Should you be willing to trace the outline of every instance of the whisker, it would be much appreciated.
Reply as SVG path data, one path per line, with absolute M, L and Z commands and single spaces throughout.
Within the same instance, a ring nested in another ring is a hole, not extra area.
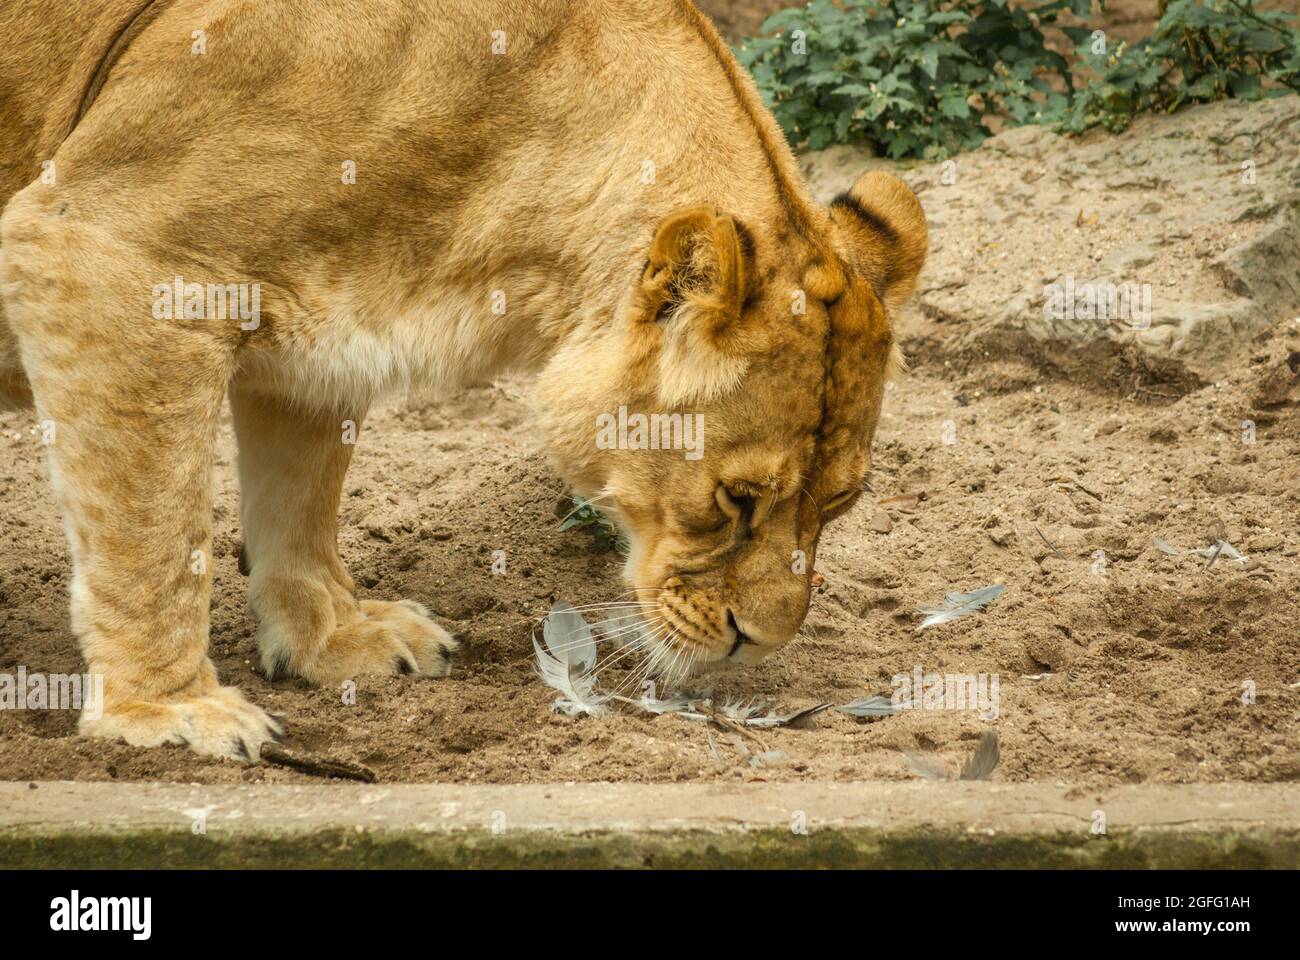
M 677 672 L 674 678 L 674 684 L 678 686 L 682 685 L 691 674 L 692 666 L 700 652 L 700 648 L 693 646 L 687 649 L 686 654 L 677 666 Z
M 663 621 L 663 617 L 648 621 L 640 621 L 636 623 L 624 626 L 610 634 L 601 636 L 601 641 L 613 640 L 632 634 L 648 634 Z M 625 640 L 619 647 L 627 645 Z
M 680 682 L 685 682 L 685 680 L 694 675 L 695 668 L 701 655 L 701 651 L 698 647 L 691 651 L 684 668 L 682 677 Z
M 624 601 L 618 602 L 596 603 L 571 607 L 574 612 L 581 613 L 585 612 L 616 611 L 622 609 L 643 609 L 657 607 L 657 603 L 650 601 Z
M 626 597 L 634 593 L 649 593 L 658 594 L 664 592 L 662 588 L 656 587 L 634 587 L 623 593 L 615 595 L 615 599 L 622 597 Z
M 641 688 L 648 677 L 648 668 L 649 660 L 647 659 L 639 664 L 616 688 L 616 693 L 622 693 L 625 689 L 632 694 Z
M 640 671 L 644 661 L 642 661 L 614 687 L 614 693 L 621 693 L 630 686 L 630 692 L 636 691 L 637 687 L 632 681 Z M 608 670 L 630 653 L 643 653 L 650 644 L 650 640 L 643 640 L 634 647 L 619 651 L 621 655 L 605 665 L 603 669 Z
M 654 663 L 655 652 L 659 650 L 664 639 L 664 634 L 675 634 L 676 628 L 668 624 L 666 632 L 662 626 L 652 636 L 647 636 L 643 642 L 637 646 L 637 649 L 651 648 L 651 654 L 614 688 L 616 693 L 621 693 L 633 681 L 640 682 L 645 679 Z M 665 631 L 662 635 L 660 631 Z M 637 689 L 634 685 L 632 689 Z
M 573 509 L 564 516 L 559 519 L 559 523 L 563 523 L 580 511 L 583 506 L 596 506 L 600 501 L 609 499 L 610 494 L 604 494 L 599 494 L 591 498 L 579 497 L 570 495 L 570 499 L 574 504 Z
M 642 611 L 619 617 L 609 618 L 592 624 L 590 629 L 599 634 L 614 629 L 616 625 L 636 620 L 645 621 L 652 619 L 662 619 L 662 615 L 652 611 Z
M 593 625 L 593 630 L 599 631 L 617 629 L 620 624 L 626 624 L 630 622 L 638 622 L 647 623 L 653 621 L 660 621 L 666 618 L 664 613 L 656 609 L 655 610 L 639 611 L 623 616 L 610 618 Z
M 553 653 L 560 653 L 587 646 L 590 641 L 583 639 L 564 641 L 552 648 L 548 643 L 545 647 Z M 634 624 L 629 626 L 625 626 L 609 634 L 602 634 L 595 638 L 594 642 L 599 643 L 630 633 L 637 632 L 641 629 L 641 624 Z
M 801 484 L 800 488 L 802 493 L 807 496 L 809 500 L 813 502 L 814 506 L 819 508 L 819 505 L 816 500 L 807 489 L 806 486 Z
M 675 627 L 672 636 L 668 642 L 660 644 L 651 660 L 651 673 L 657 678 L 664 678 L 670 680 L 671 667 L 682 654 L 683 648 L 674 646 L 670 640 L 678 635 Z
M 644 649 L 650 641 L 648 637 L 638 637 L 637 639 L 624 645 L 607 655 L 592 668 L 592 675 L 598 678 L 600 674 L 628 655 Z
M 649 630 L 634 641 L 626 644 L 606 657 L 604 664 L 593 668 L 593 676 L 605 670 L 629 654 L 643 649 L 655 642 L 657 634 L 664 628 L 658 623 L 653 630 Z
M 691 648 L 685 644 L 675 648 L 673 655 L 660 672 L 660 676 L 666 688 L 672 690 L 680 686 L 680 672 L 681 666 L 685 659 L 690 654 Z

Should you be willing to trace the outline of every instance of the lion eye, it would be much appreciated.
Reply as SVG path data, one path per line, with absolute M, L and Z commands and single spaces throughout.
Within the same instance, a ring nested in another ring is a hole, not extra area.
M 854 498 L 860 491 L 851 489 L 838 493 L 822 508 L 825 513 L 836 509 L 844 505 Z
M 719 508 L 729 519 L 734 520 L 744 519 L 748 520 L 752 518 L 758 498 L 745 494 L 731 491 L 724 485 L 720 485 L 715 491 L 715 499 Z

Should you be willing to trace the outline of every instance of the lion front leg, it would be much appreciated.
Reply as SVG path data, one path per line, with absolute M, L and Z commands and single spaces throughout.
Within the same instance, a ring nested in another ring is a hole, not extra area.
M 245 534 L 245 565 L 250 578 L 250 602 L 259 623 L 257 634 L 263 668 L 268 677 L 297 676 L 319 684 L 336 683 L 365 674 L 447 675 L 457 640 L 429 618 L 426 608 L 413 601 L 358 601 L 352 580 L 337 553 L 337 518 L 342 486 L 361 417 L 310 409 L 238 386 L 230 391 L 239 448 L 241 508 Z
M 6 315 L 16 335 L 40 417 L 50 424 L 49 463 L 53 489 L 62 513 L 72 561 L 71 620 L 91 672 L 104 678 L 102 703 L 86 704 L 79 729 L 88 736 L 120 738 L 141 747 L 184 742 L 200 753 L 245 760 L 257 758 L 262 742 L 280 736 L 279 725 L 232 687 L 222 687 L 207 653 L 211 584 L 211 469 L 215 430 L 235 342 L 230 332 L 213 322 L 156 318 L 151 310 L 153 285 L 170 277 L 175 270 L 150 260 L 97 223 L 78 220 L 65 209 L 19 194 L 0 223 L 4 253 L 2 285 Z

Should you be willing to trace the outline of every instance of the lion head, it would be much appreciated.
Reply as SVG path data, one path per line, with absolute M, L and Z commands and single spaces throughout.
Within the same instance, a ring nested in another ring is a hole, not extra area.
M 852 508 L 864 491 L 886 379 L 902 365 L 889 317 L 909 295 L 926 256 L 925 216 L 913 192 L 892 175 L 873 171 L 818 213 L 815 229 L 763 228 L 708 206 L 679 210 L 659 223 L 643 268 L 613 322 L 570 339 L 541 378 L 543 409 L 553 455 L 564 478 L 622 527 L 630 547 L 624 572 L 645 625 L 641 640 L 662 671 L 682 676 L 720 661 L 753 664 L 792 640 L 806 615 L 819 539 L 825 526 Z

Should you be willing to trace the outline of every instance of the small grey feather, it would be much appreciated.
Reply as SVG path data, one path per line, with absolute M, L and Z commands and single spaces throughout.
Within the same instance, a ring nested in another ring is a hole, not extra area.
M 821 703 L 810 707 L 802 709 L 790 714 L 782 715 L 772 713 L 759 717 L 752 717 L 742 721 L 744 725 L 752 727 L 777 727 L 788 726 L 797 727 L 807 724 L 811 718 L 831 707 L 831 703 Z
M 917 628 L 917 632 L 973 614 L 983 609 L 1003 592 L 1004 588 L 1000 583 L 966 593 L 949 592 L 940 606 L 918 607 L 917 612 L 926 616 Z
M 992 730 L 983 734 L 975 751 L 965 762 L 957 779 L 965 781 L 988 780 L 999 762 L 1000 756 L 997 733 Z M 955 779 L 937 759 L 930 755 L 904 751 L 905 756 L 913 772 L 926 779 L 944 781 Z
M 1184 551 L 1159 538 L 1153 538 L 1153 544 L 1163 553 L 1167 555 L 1177 557 L 1183 555 Z
M 644 686 L 642 696 L 637 701 L 626 701 L 632 703 L 651 713 L 659 714 L 695 712 L 704 701 L 701 697 L 682 694 L 675 694 L 663 699 L 657 698 L 655 681 L 647 681 Z
M 998 737 L 996 731 L 987 731 L 981 738 L 976 750 L 964 765 L 959 776 L 959 780 L 989 780 L 999 762 L 1000 756 Z
M 1188 555 L 1206 558 L 1206 562 L 1203 568 L 1207 570 L 1222 557 L 1240 563 L 1247 562 L 1248 557 L 1242 554 L 1234 547 L 1224 539 L 1219 539 L 1208 546 L 1184 550 L 1174 546 L 1159 538 L 1153 538 L 1152 542 L 1161 552 L 1174 557 L 1179 557 Z
M 709 747 L 718 766 L 725 766 L 724 761 L 711 731 L 706 729 L 706 733 Z
M 926 755 L 913 752 L 905 751 L 905 756 L 913 772 L 926 779 L 933 780 L 947 780 L 951 779 L 946 769 L 935 759 Z
M 718 707 L 719 712 L 729 719 L 742 722 L 761 716 L 771 707 L 771 701 L 756 698 L 742 701 L 727 701 Z
M 899 712 L 901 708 L 893 703 L 890 698 L 882 696 L 873 696 L 865 698 L 858 698 L 846 704 L 836 707 L 836 710 L 858 717 L 881 717 L 890 716 Z
M 549 652 L 566 663 L 589 669 L 596 663 L 596 643 L 592 628 L 571 605 L 564 601 L 557 601 L 552 607 L 543 624 L 543 636 Z

